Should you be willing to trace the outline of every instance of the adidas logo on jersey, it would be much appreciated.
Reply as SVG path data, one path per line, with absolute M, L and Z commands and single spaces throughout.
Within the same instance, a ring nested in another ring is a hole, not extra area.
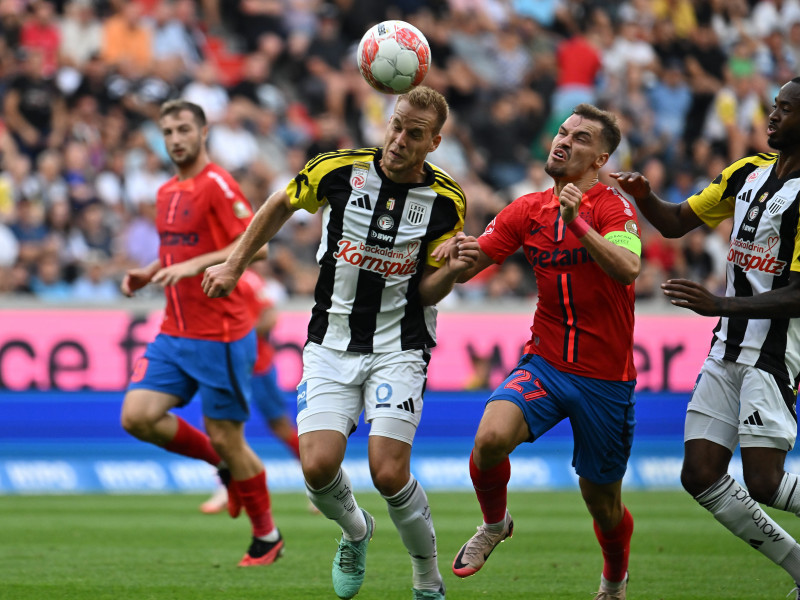
M 411 398 L 401 403 L 396 405 L 396 408 L 404 410 L 414 414 L 415 412 L 414 404 Z
M 349 205 L 368 210 L 372 210 L 370 199 L 368 195 L 365 195 L 355 198 L 349 202 Z
M 743 424 L 747 424 L 759 426 L 763 426 L 764 425 L 758 411 L 756 411 L 748 417 L 743 421 Z

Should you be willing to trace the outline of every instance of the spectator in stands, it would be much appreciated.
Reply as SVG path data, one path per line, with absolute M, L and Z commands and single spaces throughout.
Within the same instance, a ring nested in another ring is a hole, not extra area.
M 581 32 L 577 31 L 559 44 L 556 51 L 558 70 L 557 86 L 553 98 L 552 117 L 559 122 L 577 105 L 581 103 L 591 103 L 595 101 L 597 79 L 600 74 L 602 67 L 601 57 L 597 50 Z
M 206 37 L 198 25 L 196 7 L 192 0 L 178 0 L 173 3 L 167 2 L 160 2 L 156 5 L 153 17 L 153 56 L 163 60 L 177 60 L 186 72 L 191 73 L 203 62 L 205 55 Z
M 24 21 L 20 34 L 20 45 L 23 49 L 41 52 L 43 66 L 42 71 L 45 77 L 53 77 L 57 70 L 60 44 L 60 31 L 56 19 L 54 5 L 48 0 L 33 0 L 29 6 L 32 16 Z
M 258 158 L 259 149 L 255 135 L 246 126 L 247 106 L 240 101 L 236 101 L 228 104 L 223 118 L 209 127 L 208 142 L 208 149 L 211 160 L 230 172 L 235 173 L 245 170 L 249 166 Z
M 693 143 L 701 134 L 707 113 L 717 91 L 722 87 L 724 79 L 723 68 L 727 61 L 727 56 L 721 48 L 715 32 L 708 23 L 699 23 L 697 28 L 692 32 L 685 60 L 685 66 L 689 83 L 692 89 L 692 103 L 686 118 L 686 122 L 684 130 L 684 141 L 686 148 L 690 148 Z
M 39 199 L 48 212 L 66 176 L 76 217 L 82 204 L 99 197 L 107 208 L 104 219 L 120 246 L 133 222 L 143 225 L 142 206 L 126 201 L 126 179 L 154 153 L 161 162 L 167 161 L 158 133 L 148 126 L 154 108 L 195 79 L 193 64 L 206 60 L 224 69 L 228 95 L 249 98 L 253 108 L 246 117 L 259 149 L 253 162 L 241 161 L 261 190 L 283 188 L 289 162 L 332 145 L 319 134 L 333 114 L 341 135 L 375 145 L 373 122 L 381 132 L 388 98 L 371 90 L 359 76 L 349 53 L 370 24 L 399 15 L 420 27 L 430 42 L 434 63 L 425 83 L 444 92 L 452 109 L 452 120 L 476 125 L 487 116 L 490 99 L 512 78 L 527 77 L 510 89 L 516 111 L 529 130 L 528 148 L 520 162 L 526 174 L 541 155 L 540 139 L 549 141 L 559 104 L 573 108 L 563 97 L 577 90 L 622 110 L 623 139 L 613 159 L 616 170 L 640 170 L 654 157 L 666 165 L 664 188 L 690 189 L 689 180 L 700 176 L 677 165 L 707 165 L 719 173 L 719 148 L 733 154 L 745 135 L 726 129 L 711 149 L 702 134 L 712 101 L 739 59 L 751 61 L 757 73 L 749 77 L 752 91 L 767 107 L 776 93 L 779 74 L 800 64 L 800 1 L 713 0 L 693 3 L 694 26 L 685 0 L 645 0 L 576 2 L 423 2 L 416 0 L 384 4 L 367 0 L 238 0 L 95 2 L 91 0 L 34 0 L 27 2 L 0 0 L 0 97 L 4 98 L 4 127 L 0 127 L 0 221 L 13 225 L 18 219 L 15 202 L 21 197 Z M 31 82 L 29 61 L 16 63 L 16 51 L 26 46 L 46 49 L 56 20 L 53 8 L 62 12 L 59 51 L 62 68 L 56 81 L 42 77 L 49 67 L 40 60 L 37 77 Z M 464 126 L 458 136 L 462 168 L 487 174 L 486 159 L 495 153 L 491 145 Z M 472 215 L 498 213 L 507 194 L 475 178 L 460 178 L 471 199 Z M 610 73 L 637 53 L 612 53 L 598 71 L 592 66 L 599 55 L 633 42 L 646 53 L 649 44 L 658 60 L 644 70 L 620 70 L 616 89 L 609 88 Z M 318 222 L 286 230 L 285 252 L 293 257 L 292 290 L 303 289 L 305 245 L 292 242 Z M 86 167 L 55 175 L 55 154 L 68 157 L 85 152 Z M 714 254 L 728 251 L 717 233 L 705 237 Z M 75 258 L 59 252 L 63 276 L 71 277 Z M 22 31 L 33 32 L 40 28 L 46 35 L 21 43 Z M 122 34 L 104 42 L 103 34 L 116 27 Z M 25 288 L 23 270 L 13 270 L 21 290 Z M 691 107 L 685 112 L 686 85 L 691 89 Z M 514 67 L 498 68 L 501 54 Z M 48 101 L 31 105 L 35 96 L 46 97 Z M 746 144 L 758 148 L 758 134 Z M 133 41 L 133 50 L 118 50 Z M 563 54 L 573 45 L 577 53 Z M 72 230 L 69 239 L 81 238 Z
M 653 115 L 655 132 L 661 140 L 664 148 L 664 158 L 670 164 L 683 154 L 682 142 L 686 117 L 690 108 L 692 99 L 691 89 L 684 75 L 682 61 L 670 60 L 661 71 L 661 75 L 647 91 L 647 95 Z
M 88 302 L 110 302 L 122 298 L 118 284 L 107 276 L 110 267 L 107 257 L 100 252 L 91 251 L 81 263 L 81 273 L 72 285 L 70 300 Z
M 766 115 L 761 98 L 754 86 L 755 67 L 749 58 L 734 57 L 728 62 L 729 84 L 723 87 L 715 94 L 705 120 L 702 137 L 712 145 L 712 152 L 728 157 L 729 162 L 737 160 L 752 151 L 761 152 L 770 152 L 763 132 L 766 130 Z
M 65 14 L 61 21 L 60 34 L 60 50 L 59 54 L 61 63 L 82 70 L 92 57 L 99 54 L 102 48 L 103 30 L 101 22 L 97 19 L 92 0 L 70 0 L 65 7 Z
M 62 278 L 61 267 L 58 257 L 51 253 L 46 253 L 37 262 L 35 268 L 35 275 L 31 278 L 30 285 L 32 292 L 38 299 L 51 302 L 62 302 L 71 300 L 72 296 L 72 286 Z
M 140 72 L 146 72 L 150 66 L 153 58 L 153 51 L 152 31 L 148 25 L 142 18 L 142 8 L 140 3 L 131 1 L 121 3 L 117 13 L 105 21 L 103 28 L 103 39 L 101 53 L 104 61 L 111 65 L 118 65 L 124 62 L 129 62 Z
M 45 148 L 57 148 L 63 143 L 67 125 L 67 116 L 65 100 L 51 78 L 47 78 L 43 55 L 39 49 L 19 50 L 17 55 L 20 72 L 12 81 L 3 101 L 5 123 L 21 151 L 34 159 Z
M 203 108 L 206 114 L 209 124 L 213 125 L 223 119 L 227 111 L 229 100 L 228 91 L 221 85 L 217 67 L 211 61 L 205 61 L 195 68 L 194 77 L 182 90 L 181 97 L 190 102 L 197 104 Z

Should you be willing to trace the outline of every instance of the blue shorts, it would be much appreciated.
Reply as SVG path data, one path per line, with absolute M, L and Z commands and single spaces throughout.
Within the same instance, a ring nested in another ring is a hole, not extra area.
M 252 375 L 252 401 L 265 420 L 270 421 L 281 418 L 286 415 L 287 411 L 286 403 L 282 392 L 277 384 L 277 372 L 273 365 L 267 372 Z
M 635 424 L 634 397 L 635 381 L 627 382 L 608 381 L 580 376 L 559 371 L 539 356 L 527 354 L 523 356 L 520 362 L 503 383 L 495 390 L 487 401 L 504 400 L 513 402 L 520 407 L 531 434 L 530 442 L 535 441 L 565 418 L 570 419 L 574 440 L 573 466 L 579 476 L 599 485 L 621 480 L 625 473 L 631 449 Z
M 204 416 L 218 420 L 228 420 L 242 422 L 248 420 L 252 373 L 256 355 L 256 333 L 252 332 L 235 342 L 224 342 L 183 338 L 160 334 L 147 347 L 145 354 L 137 361 L 127 390 L 146 389 L 173 395 L 181 399 L 181 406 L 188 404 L 196 393 L 200 393 Z

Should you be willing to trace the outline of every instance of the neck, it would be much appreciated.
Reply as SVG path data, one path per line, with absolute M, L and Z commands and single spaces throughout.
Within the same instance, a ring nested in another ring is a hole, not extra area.
M 382 158 L 379 163 L 379 166 L 385 175 L 392 181 L 396 183 L 401 183 L 405 184 L 410 183 L 422 183 L 425 179 L 425 174 L 423 168 L 399 171 L 387 169 Z
M 779 156 L 776 163 L 775 170 L 776 175 L 781 179 L 793 172 L 794 172 L 800 169 L 800 156 L 792 153 L 780 152 Z
M 558 196 L 563 188 L 569 183 L 571 183 L 577 187 L 582 193 L 586 193 L 590 189 L 596 184 L 598 183 L 598 172 L 591 172 L 574 181 L 569 181 L 562 179 L 555 180 L 554 187 L 554 195 Z
M 178 166 L 178 179 L 182 181 L 185 180 L 190 179 L 196 176 L 211 162 L 207 156 L 203 156 L 190 165 Z

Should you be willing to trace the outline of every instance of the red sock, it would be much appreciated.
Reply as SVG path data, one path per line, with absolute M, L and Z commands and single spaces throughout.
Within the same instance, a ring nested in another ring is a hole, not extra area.
M 484 523 L 498 523 L 504 520 L 507 506 L 507 485 L 510 479 L 510 462 L 508 458 L 488 470 L 480 470 L 475 464 L 471 452 L 469 462 L 470 475 L 483 515 Z
M 625 506 L 622 520 L 615 528 L 608 532 L 602 532 L 594 521 L 594 528 L 596 536 L 600 544 L 604 560 L 603 576 L 610 582 L 619 582 L 624 579 L 628 568 L 630 548 L 630 541 L 632 536 L 634 522 L 631 514 Z
M 264 470 L 257 475 L 249 479 L 232 482 L 251 521 L 254 537 L 261 537 L 270 533 L 275 527 L 271 513 L 271 505 L 270 498 L 266 483 L 266 471 Z
M 178 424 L 177 432 L 172 440 L 163 446 L 168 451 L 189 457 L 203 460 L 216 467 L 222 460 L 212 446 L 207 435 L 198 429 L 189 424 L 180 417 L 176 417 Z
M 300 458 L 298 433 L 297 433 L 296 428 L 293 433 L 285 443 L 287 446 L 298 459 Z

